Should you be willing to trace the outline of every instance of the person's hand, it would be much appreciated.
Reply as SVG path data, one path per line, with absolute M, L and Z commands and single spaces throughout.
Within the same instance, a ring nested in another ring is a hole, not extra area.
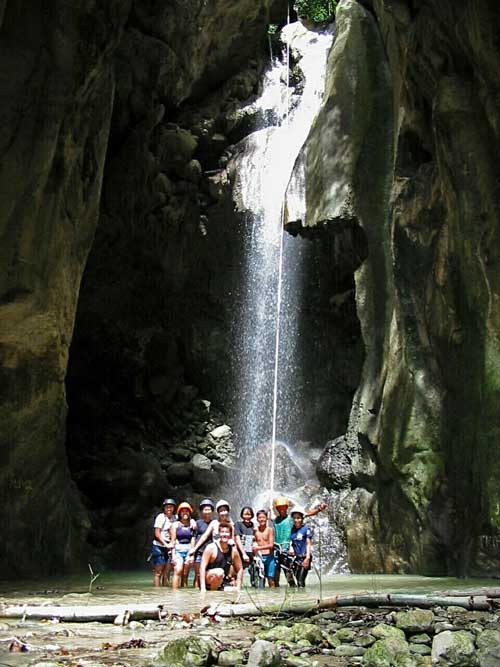
M 188 552 L 188 557 L 193 557 L 195 553 L 196 552 L 192 549 L 191 548 Z
M 307 569 L 310 565 L 310 558 L 308 558 L 306 557 L 303 562 L 303 567 Z
M 254 543 L 252 546 L 252 550 L 254 554 L 257 554 L 259 550 L 259 547 L 257 543 Z
M 245 552 L 243 556 L 243 561 L 246 563 L 250 562 L 250 558 L 249 557 Z
M 187 564 L 192 564 L 194 560 L 194 556 L 188 553 L 188 555 L 186 561 Z
M 323 501 L 321 501 L 319 505 L 319 510 L 322 511 L 326 509 L 327 507 L 327 503 Z

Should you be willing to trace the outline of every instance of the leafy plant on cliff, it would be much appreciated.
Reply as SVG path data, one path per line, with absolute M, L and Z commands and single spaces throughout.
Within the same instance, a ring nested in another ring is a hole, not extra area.
M 336 10 L 337 0 L 294 0 L 294 9 L 299 17 L 318 23 L 333 19 Z

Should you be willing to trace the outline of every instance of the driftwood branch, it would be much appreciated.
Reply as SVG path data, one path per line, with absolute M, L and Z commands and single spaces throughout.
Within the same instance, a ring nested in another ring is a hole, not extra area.
M 358 595 L 341 595 L 326 599 L 320 602 L 309 603 L 290 600 L 283 603 L 259 603 L 257 607 L 255 603 L 213 605 L 204 611 L 208 615 L 231 616 L 249 616 L 276 615 L 281 613 L 292 614 L 303 614 L 344 607 L 365 607 L 369 608 L 384 607 L 408 607 L 429 608 L 437 606 L 445 607 L 452 606 L 460 606 L 467 610 L 491 611 L 495 605 L 493 601 L 485 596 L 452 596 L 409 594 L 362 594 Z
M 106 605 L 72 606 L 32 606 L 24 605 L 10 606 L 4 605 L 0 606 L 0 618 L 24 618 L 32 620 L 58 619 L 64 622 L 87 622 L 96 621 L 106 623 L 112 623 L 125 624 L 130 620 L 158 619 L 165 615 L 164 605 L 154 603 L 138 605 Z
M 217 615 L 226 617 L 237 616 L 255 616 L 289 614 L 303 614 L 344 607 L 417 607 L 421 608 L 459 606 L 467 610 L 491 611 L 500 605 L 499 601 L 484 595 L 448 595 L 428 594 L 375 594 L 339 595 L 320 601 L 307 602 L 290 599 L 276 603 L 267 603 L 215 604 L 203 609 L 204 614 L 211 616 Z M 65 622 L 85 622 L 96 621 L 106 623 L 126 624 L 129 620 L 160 619 L 166 615 L 165 605 L 153 603 L 134 605 L 54 606 L 0 605 L 0 618 L 24 618 L 34 620 L 40 620 L 56 618 Z

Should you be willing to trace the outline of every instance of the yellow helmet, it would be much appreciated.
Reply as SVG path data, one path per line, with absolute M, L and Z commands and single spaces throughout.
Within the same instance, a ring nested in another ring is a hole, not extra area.
M 177 514 L 179 514 L 181 510 L 186 509 L 184 510 L 188 510 L 192 515 L 193 511 L 192 506 L 187 502 L 181 502 L 177 508 Z
M 285 497 L 277 497 L 274 501 L 274 506 L 275 508 L 280 507 L 287 507 L 289 506 L 289 502 L 287 498 Z

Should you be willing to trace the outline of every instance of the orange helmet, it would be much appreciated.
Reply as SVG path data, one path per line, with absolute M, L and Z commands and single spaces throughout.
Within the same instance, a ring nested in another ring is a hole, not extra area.
M 285 497 L 277 497 L 274 501 L 274 507 L 287 507 L 289 506 L 289 502 L 287 498 Z
M 188 510 L 192 515 L 193 511 L 192 506 L 187 502 L 181 502 L 177 508 L 177 514 L 179 514 L 181 510 L 186 509 L 184 510 Z

